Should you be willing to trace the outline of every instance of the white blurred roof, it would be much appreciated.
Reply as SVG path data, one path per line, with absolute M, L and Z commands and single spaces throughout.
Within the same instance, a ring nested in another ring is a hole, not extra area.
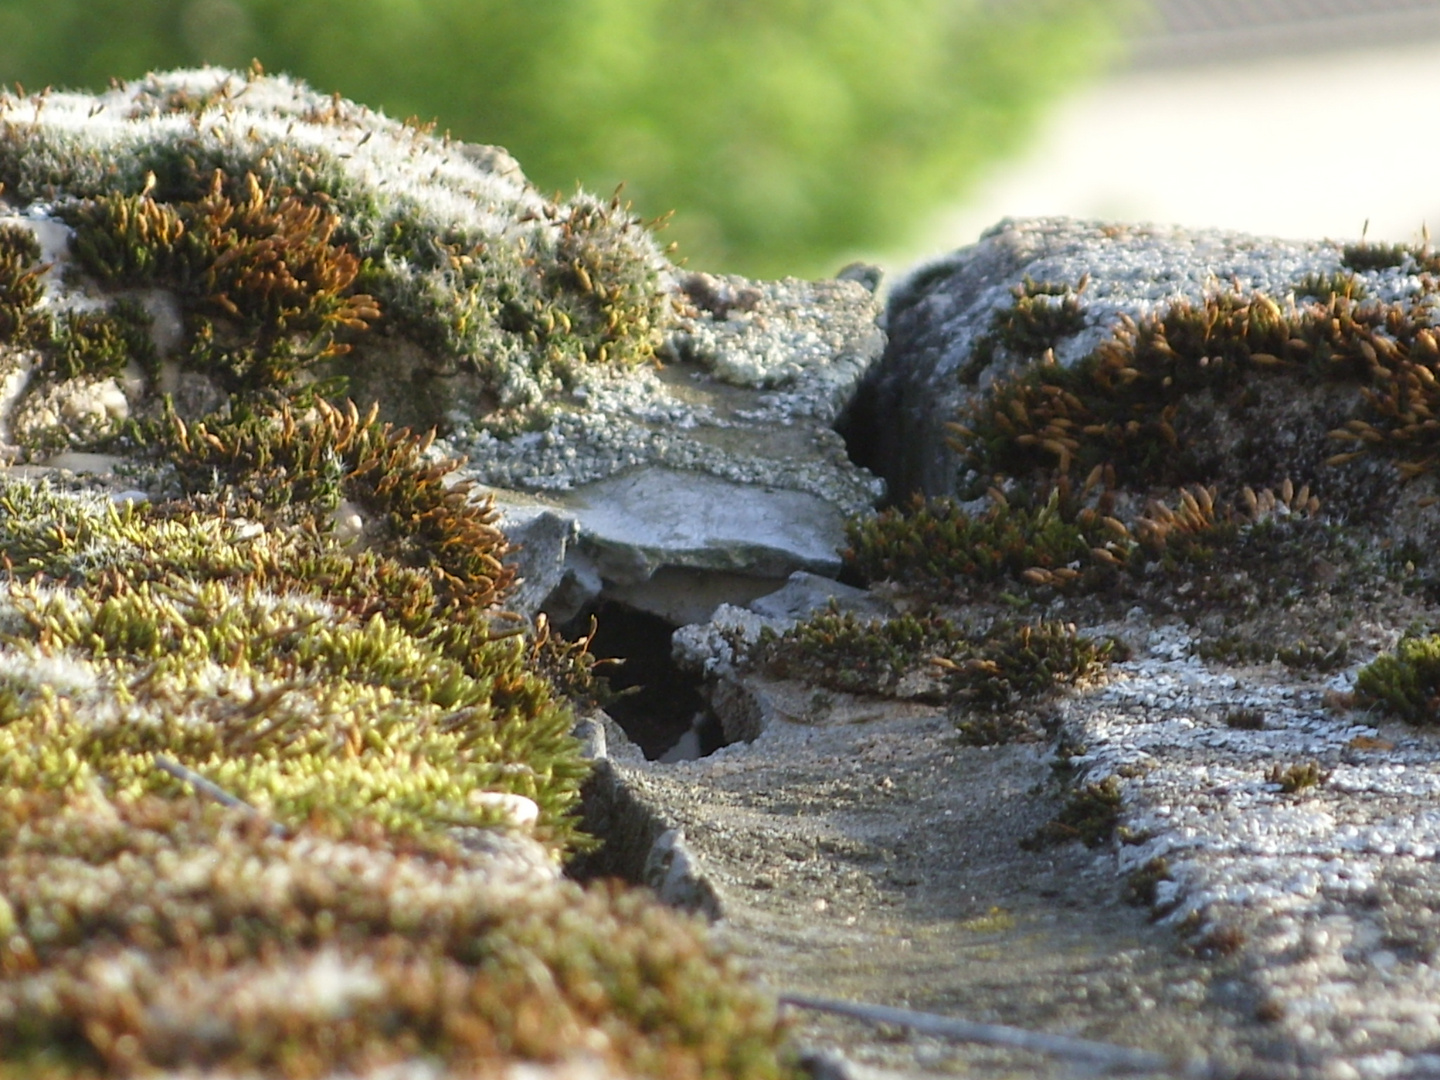
M 1440 139 L 1434 138 L 1434 112 L 1440 100 L 1440 0 L 1156 0 L 1149 25 L 1138 34 L 1129 64 L 1055 105 L 1026 152 L 991 168 L 962 203 L 937 216 L 918 244 L 880 261 L 896 267 L 970 243 L 1001 218 L 1053 215 L 1221 228 L 1293 238 L 1357 239 L 1368 222 L 1371 240 L 1412 242 L 1427 223 L 1440 241 Z
M 1440 3 L 1435 0 L 1153 0 L 1154 7 L 1136 34 L 1133 61 L 1137 66 L 1156 67 L 1178 64 L 1213 63 L 1380 46 L 1440 37 Z

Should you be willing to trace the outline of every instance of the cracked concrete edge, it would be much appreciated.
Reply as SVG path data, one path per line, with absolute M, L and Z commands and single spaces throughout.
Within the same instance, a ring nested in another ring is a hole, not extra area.
M 645 768 L 642 752 L 603 711 L 598 710 L 578 723 L 574 731 L 595 767 L 584 788 L 582 799 L 583 828 L 592 835 L 605 838 L 602 848 L 576 857 L 566 870 L 580 881 L 612 876 L 646 885 L 670 906 L 703 916 L 713 924 L 724 916 L 724 903 L 720 889 L 685 841 L 684 832 L 629 778 L 634 770 Z M 799 1064 L 813 1080 L 920 1080 L 916 1074 L 886 1071 L 856 1064 L 834 1049 L 799 1045 Z
M 568 868 L 569 875 L 582 881 L 612 876 L 650 887 L 661 901 L 677 909 L 702 915 L 712 923 L 723 917 L 724 905 L 720 890 L 685 841 L 683 830 L 629 779 L 632 772 L 643 767 L 643 755 L 613 720 L 598 710 L 577 725 L 576 731 L 595 767 L 584 786 L 582 796 L 582 828 L 591 835 L 605 838 L 601 848 L 574 858 Z

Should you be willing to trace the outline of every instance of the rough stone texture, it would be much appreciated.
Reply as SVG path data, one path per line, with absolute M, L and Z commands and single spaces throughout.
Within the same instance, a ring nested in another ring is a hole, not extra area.
M 584 673 L 503 608 L 502 540 L 482 506 L 449 497 L 448 481 L 499 478 L 594 514 L 539 511 L 514 523 L 536 558 L 519 604 L 528 614 L 566 586 L 567 547 L 590 544 L 595 597 L 605 572 L 639 586 L 663 571 L 727 572 L 754 581 L 810 564 L 834 571 L 840 516 L 874 499 L 876 481 L 848 463 L 828 423 L 880 345 L 871 293 L 853 282 L 744 285 L 744 308 L 696 307 L 650 235 L 618 202 L 543 199 L 501 150 L 453 144 L 288 80 L 210 71 L 158 75 L 99 94 L 0 95 L 0 428 L 5 529 L 0 686 L 6 734 L 0 1072 L 119 1075 L 139 1071 L 489 1076 L 552 1080 L 681 1074 L 792 1077 L 772 1005 L 702 934 L 639 890 L 576 888 L 559 867 L 579 846 L 572 817 L 583 764 L 559 680 Z M 706 889 L 679 834 L 665 827 L 630 876 L 672 903 L 706 910 Z M 645 470 L 738 507 L 697 531 L 652 491 L 621 514 L 599 497 Z M 433 445 L 314 400 L 315 380 L 339 375 L 387 421 L 444 428 Z M 469 474 L 427 468 L 463 443 L 475 458 Z M 393 748 L 430 735 L 453 742 L 455 755 Z M 295 775 L 315 779 L 317 798 L 292 816 Z M 73 649 L 58 635 L 94 617 L 101 630 Z M 266 626 L 213 653 L 221 636 L 251 617 Z M 103 321 L 100 345 L 77 345 L 84 314 Z M 270 289 L 299 296 L 303 318 L 274 310 Z M 748 485 L 763 478 L 774 500 L 747 505 Z M 319 266 L 312 280 L 284 276 L 309 254 Z M 816 520 L 813 534 L 787 520 L 799 504 Z M 394 480 L 396 513 L 376 512 Z M 348 704 L 343 735 L 322 734 Z M 226 458 L 182 475 L 210 450 Z M 455 782 L 457 762 L 482 769 Z
M 555 408 L 548 430 L 506 440 L 457 432 L 450 441 L 471 457 L 466 473 L 493 487 L 500 505 L 519 530 L 541 513 L 574 523 L 575 541 L 524 557 L 523 576 L 554 583 L 542 605 L 557 621 L 566 621 L 602 592 L 678 623 L 700 621 L 720 602 L 751 599 L 798 570 L 838 574 L 844 517 L 871 507 L 885 489 L 871 474 L 851 464 L 833 425 L 884 345 L 871 292 L 856 282 L 747 282 L 693 274 L 683 282 L 695 304 L 670 339 L 668 364 L 658 369 L 588 373 L 568 406 Z M 673 579 L 675 570 L 735 578 L 718 591 L 697 586 L 693 575 Z M 727 305 L 718 296 L 732 294 L 741 298 Z
M 1288 304 L 1299 279 L 1342 269 L 1339 245 L 1057 221 L 1004 223 L 975 246 L 917 271 L 895 289 L 882 336 L 866 271 L 829 282 L 757 282 L 674 270 L 647 236 L 622 222 L 594 226 L 660 304 L 644 335 L 664 363 L 612 363 L 535 329 L 518 331 L 455 286 L 466 263 L 383 262 L 392 290 L 463 338 L 439 343 L 396 327 L 358 352 L 352 389 L 382 396 L 388 417 L 443 429 L 433 452 L 469 455 L 463 475 L 494 490 L 511 536 L 524 545 L 516 607 L 563 621 L 605 597 L 686 625 L 674 640 L 677 661 L 701 678 L 732 745 L 701 761 L 646 763 L 600 721 L 592 726 L 592 826 L 613 841 L 586 870 L 648 883 L 675 905 L 723 916 L 721 930 L 777 986 L 1147 1046 L 1208 1073 L 1340 1078 L 1430 1075 L 1440 1068 L 1440 928 L 1433 909 L 1440 835 L 1435 735 L 1350 710 L 1355 671 L 1411 627 L 1436 627 L 1434 477 L 1401 485 L 1392 460 L 1353 462 L 1336 487 L 1336 519 L 1287 506 L 1236 523 L 1237 534 L 1291 537 L 1267 562 L 1167 567 L 1157 557 L 1106 592 L 1076 595 L 1005 580 L 938 597 L 836 584 L 843 521 L 881 496 L 881 482 L 848 460 L 834 423 L 897 497 L 975 488 L 944 440 L 944 424 L 1022 369 L 1027 357 L 976 348 L 1026 279 L 1083 288 L 1084 327 L 1053 343 L 1056 363 L 1074 364 L 1124 322 L 1220 292 L 1262 293 Z M 544 201 L 500 151 L 444 143 L 279 79 L 227 85 L 225 72 L 158 76 L 95 98 L 73 95 L 0 103 L 0 169 L 7 177 L 5 222 L 33 230 L 53 268 L 44 278 L 50 311 L 104 304 L 105 290 L 64 273 L 69 233 L 54 205 L 112 190 L 141 191 L 156 154 L 184 139 L 198 153 L 250 167 L 272 149 L 277 178 L 308 153 L 357 246 L 399 224 L 464 245 L 489 242 L 510 272 L 553 255 L 567 216 L 600 208 Z M 970 746 L 956 726 L 974 717 L 965 701 L 851 695 L 747 669 L 746 647 L 829 604 L 868 618 L 936 609 L 981 632 L 1028 612 L 1124 641 L 1130 654 L 1101 677 L 1039 706 L 1031 743 Z M 102 471 L 93 488 L 120 505 L 163 497 L 164 478 L 86 451 L 127 419 L 155 417 L 163 393 L 190 419 L 229 403 L 219 379 L 182 359 L 187 327 L 176 295 L 157 288 L 133 293 L 151 315 L 157 366 L 61 379 L 25 346 L 0 354 L 0 432 L 20 478 Z M 806 1016 L 803 1035 L 874 1067 L 916 1074 L 1061 1075 L 1063 1066 L 1018 1052 L 960 1048 Z M 1325 443 L 1329 404 L 1285 385 L 1249 427 L 1217 411 L 1214 456 L 1231 462 L 1254 450 L 1263 486 Z M 1074 843 L 1032 853 L 1017 846 L 1063 807 L 1055 766 L 1119 789 L 1121 833 L 1093 850 Z M 1348 647 L 1337 673 L 1246 660 L 1215 645 L 1230 635 L 1246 648 L 1308 636 Z M 1359 274 L 1370 297 L 1436 308 L 1413 261 Z M 344 501 L 332 512 L 336 538 L 363 543 L 369 523 Z M 1273 770 L 1313 762 L 1321 783 L 1286 793 Z M 520 831 L 534 804 L 512 800 L 489 807 Z M 1149 877 L 1148 909 L 1123 903 L 1135 872 Z M 518 1076 L 600 1075 L 587 1061 Z M 1132 521 L 1151 491 L 1115 492 Z M 472 837 L 476 862 L 507 857 Z

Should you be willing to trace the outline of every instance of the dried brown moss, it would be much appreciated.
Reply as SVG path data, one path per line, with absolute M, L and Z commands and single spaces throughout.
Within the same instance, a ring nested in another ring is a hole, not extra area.
M 1220 479 L 1206 471 L 1212 455 L 1198 440 L 1209 429 L 1202 412 L 1243 397 L 1247 389 L 1267 380 L 1294 379 L 1303 387 L 1324 383 L 1355 387 L 1351 418 L 1330 436 L 1350 447 L 1324 463 L 1334 467 L 1367 450 L 1394 457 L 1403 477 L 1432 470 L 1440 443 L 1440 423 L 1432 415 L 1440 405 L 1440 349 L 1424 300 L 1387 303 L 1364 299 L 1349 290 L 1301 298 L 1285 307 L 1269 297 L 1221 293 L 1198 303 L 1180 302 L 1158 315 L 1138 321 L 1123 319 L 1114 336 L 1072 367 L 1042 361 L 1015 380 L 996 389 L 952 427 L 953 444 L 977 473 L 1033 477 L 1084 476 L 1096 466 L 1113 466 L 1122 485 L 1171 487 Z

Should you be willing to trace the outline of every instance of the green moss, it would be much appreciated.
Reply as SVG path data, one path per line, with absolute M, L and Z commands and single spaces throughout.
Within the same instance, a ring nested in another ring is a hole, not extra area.
M 127 287 L 164 285 L 182 297 L 196 338 L 188 349 L 189 364 L 224 376 L 230 390 L 283 387 L 302 366 L 348 351 L 341 332 L 365 330 L 381 316 L 374 298 L 355 289 L 362 262 L 347 246 L 333 242 L 339 219 L 322 201 L 245 173 L 243 180 L 227 182 L 223 172 L 216 168 L 203 195 L 173 203 L 156 201 L 153 173 L 137 195 L 114 193 L 61 205 L 58 212 L 75 230 L 71 246 L 77 265 L 107 284 Z
M 1310 297 L 1326 303 L 1333 297 L 1341 297 L 1357 301 L 1365 299 L 1368 294 L 1364 284 L 1356 273 L 1331 272 L 1331 273 L 1309 273 L 1295 285 L 1294 290 L 1296 296 L 1301 298 Z
M 205 441 L 225 464 L 209 489 L 167 506 L 118 508 L 106 499 L 31 483 L 0 484 L 0 545 L 10 560 L 0 720 L 0 992 L 0 1069 L 61 1076 L 196 1067 L 314 1076 L 424 1057 L 454 1070 L 593 1052 L 626 1076 L 793 1077 L 771 1007 L 688 923 L 638 894 L 532 882 L 465 853 L 465 829 L 516 826 L 484 792 L 529 797 L 540 811 L 530 833 L 556 855 L 583 845 L 572 816 L 584 767 L 569 732 L 573 716 L 535 667 L 545 634 L 492 636 L 469 613 L 504 590 L 471 577 L 453 553 L 407 566 L 382 540 L 374 550 L 350 551 L 293 497 L 309 491 L 307 438 L 332 440 L 336 458 L 358 464 L 390 448 L 399 492 L 425 487 L 417 441 L 322 407 L 309 417 L 272 416 L 275 441 L 245 448 L 191 425 L 175 438 Z M 164 755 L 259 810 L 259 819 L 206 802 L 159 763 Z M 340 1026 L 307 971 L 349 990 Z M 295 486 L 291 501 L 258 497 L 283 472 Z M 470 520 L 454 505 L 443 520 L 478 529 L 484 506 Z M 551 644 L 555 669 L 574 664 L 574 647 Z M 426 611 L 390 621 L 418 593 Z M 332 469 L 343 496 L 349 473 Z M 38 994 L 40 984 L 74 991 Z
M 1007 579 L 1029 588 L 1089 593 L 1115 585 L 1123 571 L 1135 576 L 1158 570 L 1193 572 L 1216 561 L 1216 553 L 1254 548 L 1274 526 L 1270 522 L 1277 509 L 1298 521 L 1315 512 L 1319 504 L 1306 487 L 1296 491 L 1287 481 L 1278 497 L 1267 489 L 1258 494 L 1246 488 L 1239 505 L 1218 506 L 1214 490 L 1197 486 L 1179 491 L 1174 505 L 1154 499 L 1126 522 L 1115 516 L 1115 492 L 1110 486 L 1095 494 L 1105 472 L 1097 467 L 1080 497 L 1063 476 L 1042 504 L 1032 509 L 1012 502 L 991 488 L 991 507 L 981 514 L 971 514 L 950 498 L 914 499 L 908 507 L 888 509 L 877 516 L 858 516 L 847 524 L 846 562 L 857 575 L 869 581 L 889 581 L 928 595 L 967 594 L 975 584 Z
M 1099 642 L 1079 634 L 1073 624 L 1042 622 L 1003 628 L 985 638 L 969 655 L 959 659 L 943 658 L 940 663 L 957 698 L 972 707 L 992 711 L 1013 707 L 1019 700 L 1039 696 L 1058 687 L 1075 684 L 1098 675 L 1114 659 L 1118 646 L 1113 640 Z
M 0 341 L 22 345 L 35 343 L 46 338 L 47 321 L 37 313 L 37 306 L 45 293 L 41 278 L 45 268 L 38 264 L 43 252 L 32 230 L 20 225 L 0 225 Z
M 1440 723 L 1440 635 L 1404 636 L 1393 652 L 1380 655 L 1357 674 L 1354 693 L 1358 704 L 1382 709 L 1412 724 L 1425 725 Z
M 0 226 L 0 344 L 38 348 L 42 354 L 41 371 L 51 379 L 62 380 L 84 375 L 106 377 L 121 374 L 132 361 L 147 371 L 154 371 L 156 356 L 150 333 L 151 318 L 142 306 L 130 299 L 120 299 L 99 310 L 67 310 L 54 315 L 40 306 L 45 292 L 41 279 L 49 265 L 40 265 L 41 250 L 33 232 L 21 225 Z
M 1086 324 L 1083 306 L 1079 299 L 1089 281 L 1083 278 L 1075 287 L 1064 283 L 1036 282 L 1027 277 L 1012 290 L 1014 303 L 995 312 L 985 333 L 976 341 L 971 359 L 960 374 L 962 381 L 973 382 L 992 361 L 997 348 L 1003 348 L 1014 358 L 1039 359 L 1062 339 L 1080 332 Z
M 122 154 L 50 130 L 0 125 L 0 171 L 13 198 L 51 202 L 73 229 L 76 265 L 112 293 L 161 287 L 180 301 L 184 338 L 171 357 L 230 395 L 213 416 L 145 418 L 128 432 L 158 475 L 155 504 L 116 506 L 106 496 L 11 479 L 0 489 L 0 1076 L 212 1071 L 311 1077 L 424 1061 L 446 1072 L 485 1073 L 582 1057 L 619 1076 L 793 1078 L 771 1004 L 689 923 L 636 892 L 575 888 L 552 878 L 559 861 L 594 844 L 577 826 L 582 760 L 571 703 L 604 696 L 585 640 L 569 642 L 504 610 L 514 575 L 495 512 L 422 437 L 325 399 L 341 380 L 397 345 L 433 347 L 431 374 L 479 373 L 498 411 L 477 421 L 502 425 L 592 364 L 635 364 L 653 355 L 673 314 L 657 250 L 624 204 L 578 196 L 557 207 L 516 182 L 454 167 L 476 191 L 436 177 L 458 151 L 410 131 L 426 170 L 397 195 L 331 148 L 264 127 L 219 134 L 244 103 L 186 94 L 134 107 L 207 116 L 205 128 L 127 127 Z M 28 229 L 0 229 L 0 340 L 39 349 L 44 380 L 160 373 L 144 309 L 130 299 L 53 318 L 42 305 L 40 250 Z M 387 121 L 333 104 L 332 113 L 295 120 L 343 128 L 353 144 L 398 138 Z
M 502 561 L 507 546 L 492 501 L 475 498 L 473 483 L 448 480 L 460 462 L 426 457 L 434 435 L 423 437 L 378 421 L 378 405 L 362 415 L 352 403 L 340 410 L 316 399 L 307 414 L 299 415 L 287 404 L 269 411 L 239 406 L 229 420 L 189 426 L 173 416 L 164 437 L 188 492 L 220 494 L 238 511 L 323 526 L 326 516 L 346 500 L 367 511 L 375 521 L 367 543 L 399 566 L 430 572 L 433 594 L 472 610 L 494 606 L 515 575 Z
M 1416 250 L 1406 245 L 1395 243 L 1371 243 L 1365 240 L 1359 242 L 1345 245 L 1342 254 L 1342 263 L 1350 269 L 1357 271 L 1370 271 L 1390 269 L 1403 266 L 1407 260 L 1416 254 Z
M 767 626 L 749 655 L 750 662 L 779 677 L 801 678 L 842 692 L 892 694 L 907 675 L 931 674 L 933 659 L 968 652 L 968 637 L 946 618 L 908 614 L 888 619 L 864 619 L 831 606 L 778 635 Z
M 173 163 L 135 195 L 110 193 L 61 205 L 60 212 L 76 230 L 72 249 L 79 265 L 103 281 L 125 286 L 162 285 L 175 290 L 186 304 L 189 337 L 185 353 L 189 367 L 220 374 L 232 390 L 286 385 L 300 369 L 345 354 L 360 333 L 378 324 L 397 329 L 436 353 L 437 371 L 461 365 L 482 374 L 502 401 L 519 363 L 544 386 L 568 386 L 586 363 L 633 364 L 652 357 L 673 314 L 653 266 L 637 256 L 645 229 L 623 203 L 578 196 L 564 207 L 545 207 L 545 219 L 523 233 L 534 249 L 518 251 L 402 216 L 377 235 L 367 235 L 360 219 L 345 219 L 313 169 L 305 190 L 248 172 L 238 181 L 233 161 L 202 182 L 199 166 L 191 161 L 190 175 Z M 349 184 L 333 183 L 351 204 L 364 198 Z M 287 173 L 271 160 L 267 173 Z
M 1262 709 L 1254 708 L 1236 708 L 1226 712 L 1223 721 L 1226 727 L 1236 730 L 1265 730 L 1265 715 Z
M 1275 765 L 1266 773 L 1267 783 L 1277 784 L 1283 794 L 1295 794 L 1307 789 L 1320 786 L 1328 779 L 1329 773 L 1321 768 L 1318 762 L 1312 761 L 1291 764 L 1287 766 Z
M 973 583 L 985 583 L 1007 578 L 1019 581 L 1031 570 L 1044 573 L 1038 584 L 1068 584 L 1083 576 L 1075 564 L 1089 563 L 1092 547 L 1105 543 L 1104 523 L 1098 519 L 1082 521 L 1062 503 L 1058 492 L 1036 509 L 1014 506 L 997 493 L 989 509 L 979 516 L 965 512 L 955 501 L 943 498 L 927 500 L 916 497 L 908 507 L 888 509 L 875 516 L 860 516 L 847 523 L 846 563 L 867 581 L 891 580 L 919 590 L 943 593 L 960 592 Z
M 1046 847 L 1077 840 L 1093 848 L 1109 841 L 1115 834 L 1119 819 L 1122 796 L 1119 777 L 1111 776 L 1098 783 L 1090 783 L 1072 791 L 1061 813 L 1022 842 L 1021 846 L 1028 850 L 1040 850 Z
M 56 379 L 69 379 L 84 375 L 106 377 L 121 375 L 132 362 L 153 375 L 159 364 L 151 333 L 151 317 L 140 304 L 128 299 L 118 299 L 101 311 L 67 312 L 56 321 L 51 338 L 46 344 L 46 369 Z
M 1158 888 L 1161 883 L 1175 880 L 1168 862 L 1164 857 L 1157 857 L 1149 860 L 1141 867 L 1131 873 L 1126 880 L 1126 897 L 1129 902 L 1136 905 L 1153 908 L 1156 903 Z
M 1349 646 L 1346 640 L 1315 641 L 1305 638 L 1294 639 L 1291 643 L 1278 645 L 1270 638 L 1258 640 L 1232 635 L 1202 640 L 1197 646 L 1197 654 L 1204 659 L 1229 663 L 1260 664 L 1277 660 L 1292 670 L 1311 671 L 1328 674 L 1341 670 L 1348 664 Z
M 797 1075 L 777 1050 L 780 1034 L 771 1003 L 742 984 L 737 969 L 698 937 L 692 924 L 638 893 L 546 883 L 518 868 L 507 871 L 362 831 L 279 839 L 237 814 L 194 801 L 7 789 L 0 801 L 0 915 L 7 925 L 0 955 L 0 1069 L 50 1068 L 60 1076 L 187 1070 L 310 1077 L 365 1071 L 422 1058 L 448 1072 L 488 1072 L 514 1061 L 556 1062 L 583 1055 L 619 1075 L 770 1080 Z
M 899 694 L 950 701 L 966 709 L 993 713 L 1098 674 L 1112 658 L 1115 642 L 1096 642 L 1077 633 L 1075 626 L 1044 622 L 996 628 L 986 636 L 970 636 L 945 617 L 905 614 L 894 618 L 865 620 L 833 608 L 816 614 L 779 635 L 767 628 L 748 656 L 748 662 L 781 677 L 799 678 L 832 689 L 855 693 Z
M 71 505 L 65 514 L 32 518 L 24 512 L 45 510 L 47 495 L 5 493 L 12 564 L 32 585 L 12 589 L 15 653 L 0 691 L 0 774 L 14 786 L 81 791 L 98 780 L 128 794 L 176 791 L 176 782 L 153 764 L 162 753 L 292 825 L 318 814 L 338 820 L 366 819 L 404 834 L 495 822 L 493 810 L 468 798 L 471 791 L 504 790 L 533 800 L 541 810 L 539 833 L 560 851 L 577 840 L 573 815 L 585 766 L 570 735 L 571 712 L 527 666 L 528 646 L 522 636 L 487 637 L 445 633 L 438 622 L 408 630 L 377 612 L 352 612 L 325 601 L 347 599 L 344 579 L 302 581 L 293 575 L 294 557 L 326 542 L 270 532 L 245 522 L 152 521 L 148 515 Z M 62 700 L 50 690 L 55 665 L 80 680 Z M 331 550 L 328 566 L 339 567 L 348 556 Z M 67 586 L 37 584 L 40 576 Z

